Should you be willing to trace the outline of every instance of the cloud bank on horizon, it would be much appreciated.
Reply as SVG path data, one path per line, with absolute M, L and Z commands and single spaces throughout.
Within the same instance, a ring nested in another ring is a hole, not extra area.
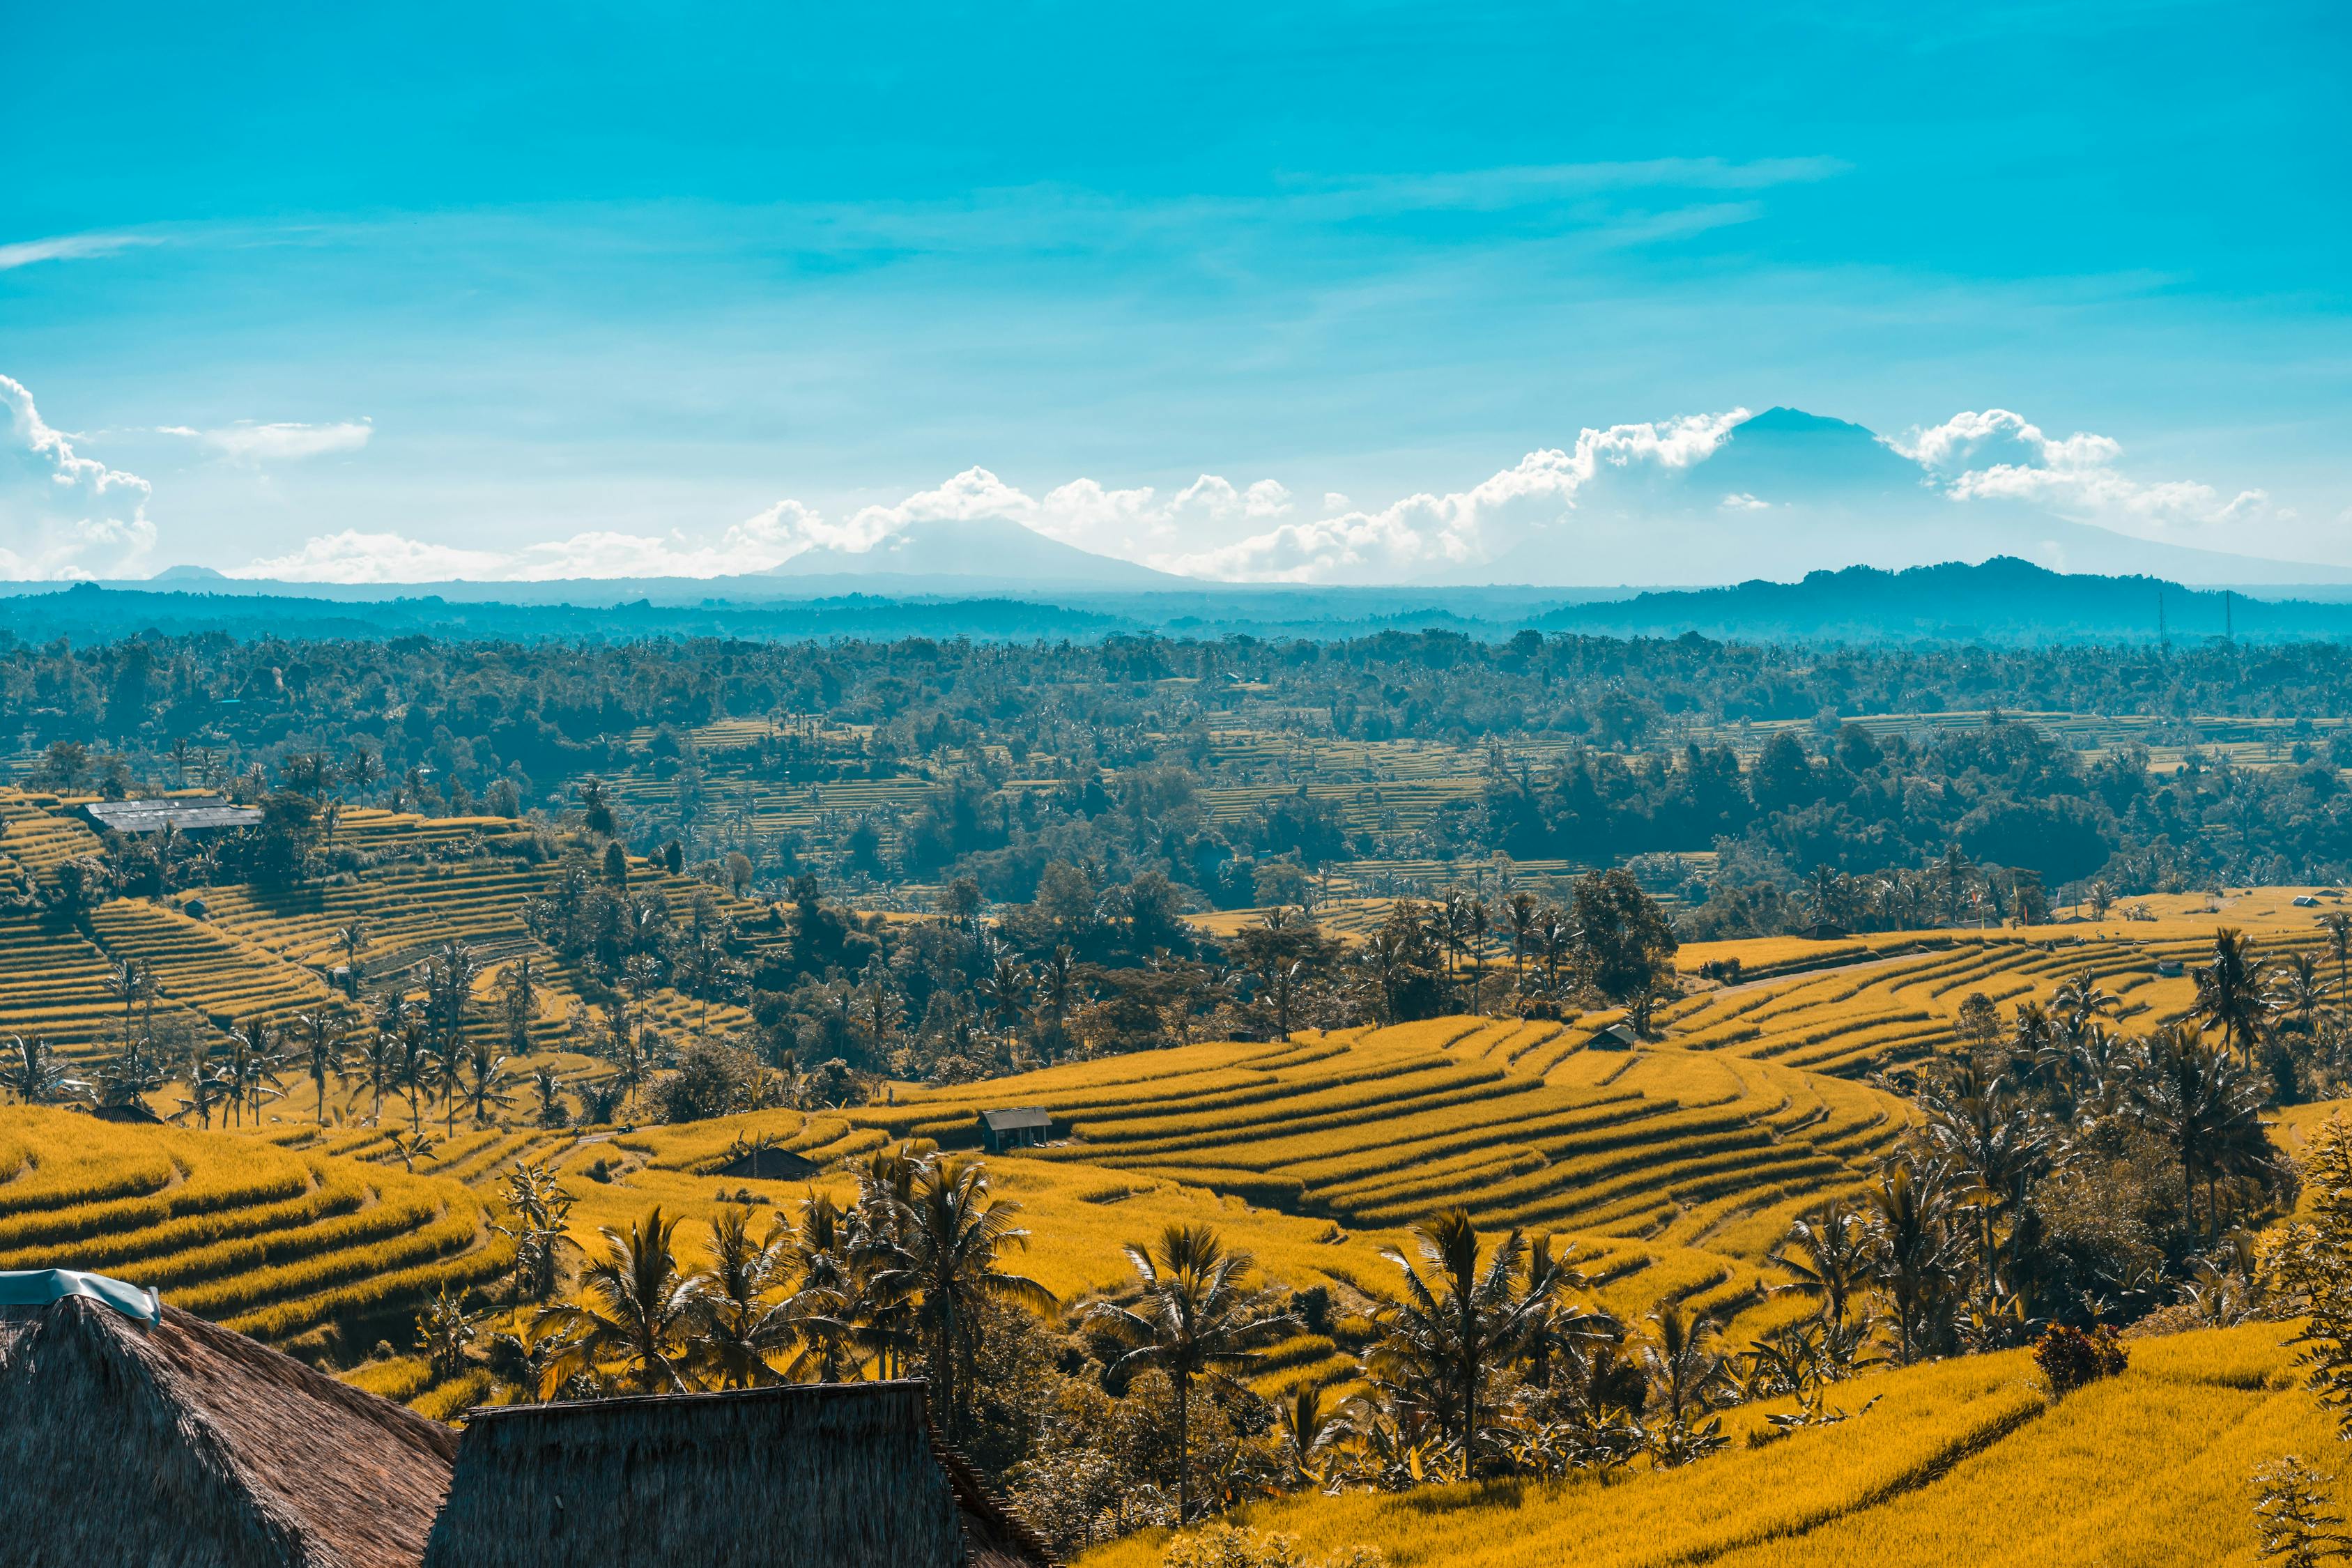
M 511 549 L 481 549 L 391 531 L 334 531 L 227 571 L 229 576 L 320 584 L 722 576 L 771 571 L 814 549 L 856 557 L 913 524 L 1004 519 L 1074 546 L 1186 576 L 1223 582 L 1360 584 L 1410 582 L 1494 562 L 1538 531 L 1574 520 L 1581 494 L 1604 479 L 1687 475 L 1716 454 L 1751 411 L 1738 406 L 1724 412 L 1582 429 L 1570 447 L 1537 449 L 1466 490 L 1417 492 L 1368 510 L 1334 493 L 1309 506 L 1271 477 L 1242 484 L 1211 474 L 1171 492 L 1078 478 L 1035 496 L 977 465 L 891 506 L 870 505 L 835 518 L 791 498 L 720 529 L 656 535 L 596 528 Z M 2053 437 L 2016 412 L 1989 407 L 1879 441 L 1916 466 L 1921 488 L 1953 502 L 2014 501 L 2133 537 L 2195 543 L 2207 530 L 2259 517 L 2270 504 L 2259 489 L 2227 496 L 2196 480 L 2143 480 L 2124 471 L 2119 443 L 2094 433 Z M 132 577 L 152 570 L 161 533 L 148 511 L 154 489 L 145 479 L 77 453 L 73 438 L 47 425 L 23 384 L 0 374 L 6 447 L 0 455 L 0 580 Z M 361 449 L 373 436 L 370 421 L 240 423 L 207 430 L 172 425 L 154 433 L 191 440 L 226 461 L 263 467 Z M 1769 511 L 1772 500 L 1741 490 L 1720 498 L 1727 511 Z

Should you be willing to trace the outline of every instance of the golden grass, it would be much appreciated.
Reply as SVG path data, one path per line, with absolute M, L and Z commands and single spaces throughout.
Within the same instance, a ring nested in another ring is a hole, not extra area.
M 106 1272 L 159 1289 L 174 1304 L 268 1340 L 282 1341 L 338 1319 L 407 1311 L 446 1281 L 460 1285 L 486 1279 L 505 1266 L 503 1241 L 488 1231 L 481 1199 L 458 1183 L 311 1152 L 289 1152 L 257 1138 L 229 1132 L 116 1125 L 68 1111 L 21 1107 L 0 1110 L 0 1268 L 68 1268 Z
M 1750 1448 L 1740 1445 L 1683 1470 L 1635 1474 L 1619 1482 L 1512 1483 L 1286 1499 L 1246 1510 L 1250 1526 L 1297 1536 L 1307 1558 L 1362 1542 L 1414 1568 L 1544 1568 L 1565 1562 L 1599 1568 L 1657 1568 L 1699 1563 L 1753 1568 L 1865 1562 L 1874 1568 L 1943 1568 L 1960 1563 L 2145 1564 L 2252 1563 L 2254 1552 L 2246 1476 L 2254 1465 L 2293 1448 L 2326 1463 L 2334 1426 L 2292 1382 L 2281 1324 L 2259 1324 L 2132 1342 L 2133 1367 L 2122 1375 L 2052 1404 L 2021 1351 L 1870 1375 L 1837 1389 L 1832 1402 L 1853 1410 L 1875 1394 L 1878 1404 L 1850 1420 Z M 1165 1536 L 1155 1531 L 1085 1556 L 1079 1568 L 1145 1568 L 1157 1563 Z

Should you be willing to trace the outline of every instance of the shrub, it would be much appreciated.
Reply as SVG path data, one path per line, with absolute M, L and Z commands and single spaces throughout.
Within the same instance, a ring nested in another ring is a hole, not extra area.
M 1318 1559 L 1309 1560 L 1299 1555 L 1296 1538 L 1219 1523 L 1179 1534 L 1171 1540 L 1162 1559 L 1162 1568 L 1384 1568 L 1386 1558 L 1376 1549 L 1360 1544 Z
M 2055 1394 L 2062 1396 L 2097 1380 L 2121 1373 L 2128 1365 L 2128 1353 L 2111 1329 L 2102 1323 L 2086 1331 L 2061 1324 L 2053 1325 L 2033 1347 L 2033 1358 Z

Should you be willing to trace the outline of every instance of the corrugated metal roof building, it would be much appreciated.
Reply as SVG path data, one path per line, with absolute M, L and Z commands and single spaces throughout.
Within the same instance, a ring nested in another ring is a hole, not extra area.
M 99 828 L 126 835 L 144 835 L 162 831 L 167 825 L 182 834 L 197 834 L 245 828 L 258 825 L 262 819 L 259 810 L 237 806 L 219 796 L 185 796 L 112 802 L 91 802 L 79 808 L 86 819 Z

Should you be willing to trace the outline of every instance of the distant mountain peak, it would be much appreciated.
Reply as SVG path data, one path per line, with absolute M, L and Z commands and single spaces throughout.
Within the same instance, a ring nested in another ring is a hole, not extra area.
M 1127 587 L 1173 585 L 1185 580 L 1118 558 L 1098 554 L 1052 538 L 1013 520 L 997 515 L 963 519 L 918 519 L 892 531 L 862 552 L 826 546 L 806 551 L 761 575 L 773 577 L 841 576 L 845 577 L 948 578 Z
M 191 564 L 181 564 L 166 568 L 152 574 L 148 580 L 153 582 L 226 581 L 224 574 L 213 568 Z
M 1875 435 L 1861 425 L 1810 413 L 1791 406 L 1775 405 L 1734 426 L 1731 432 L 1734 438 L 1741 435 L 1837 434 L 1861 437 L 1875 441 Z

